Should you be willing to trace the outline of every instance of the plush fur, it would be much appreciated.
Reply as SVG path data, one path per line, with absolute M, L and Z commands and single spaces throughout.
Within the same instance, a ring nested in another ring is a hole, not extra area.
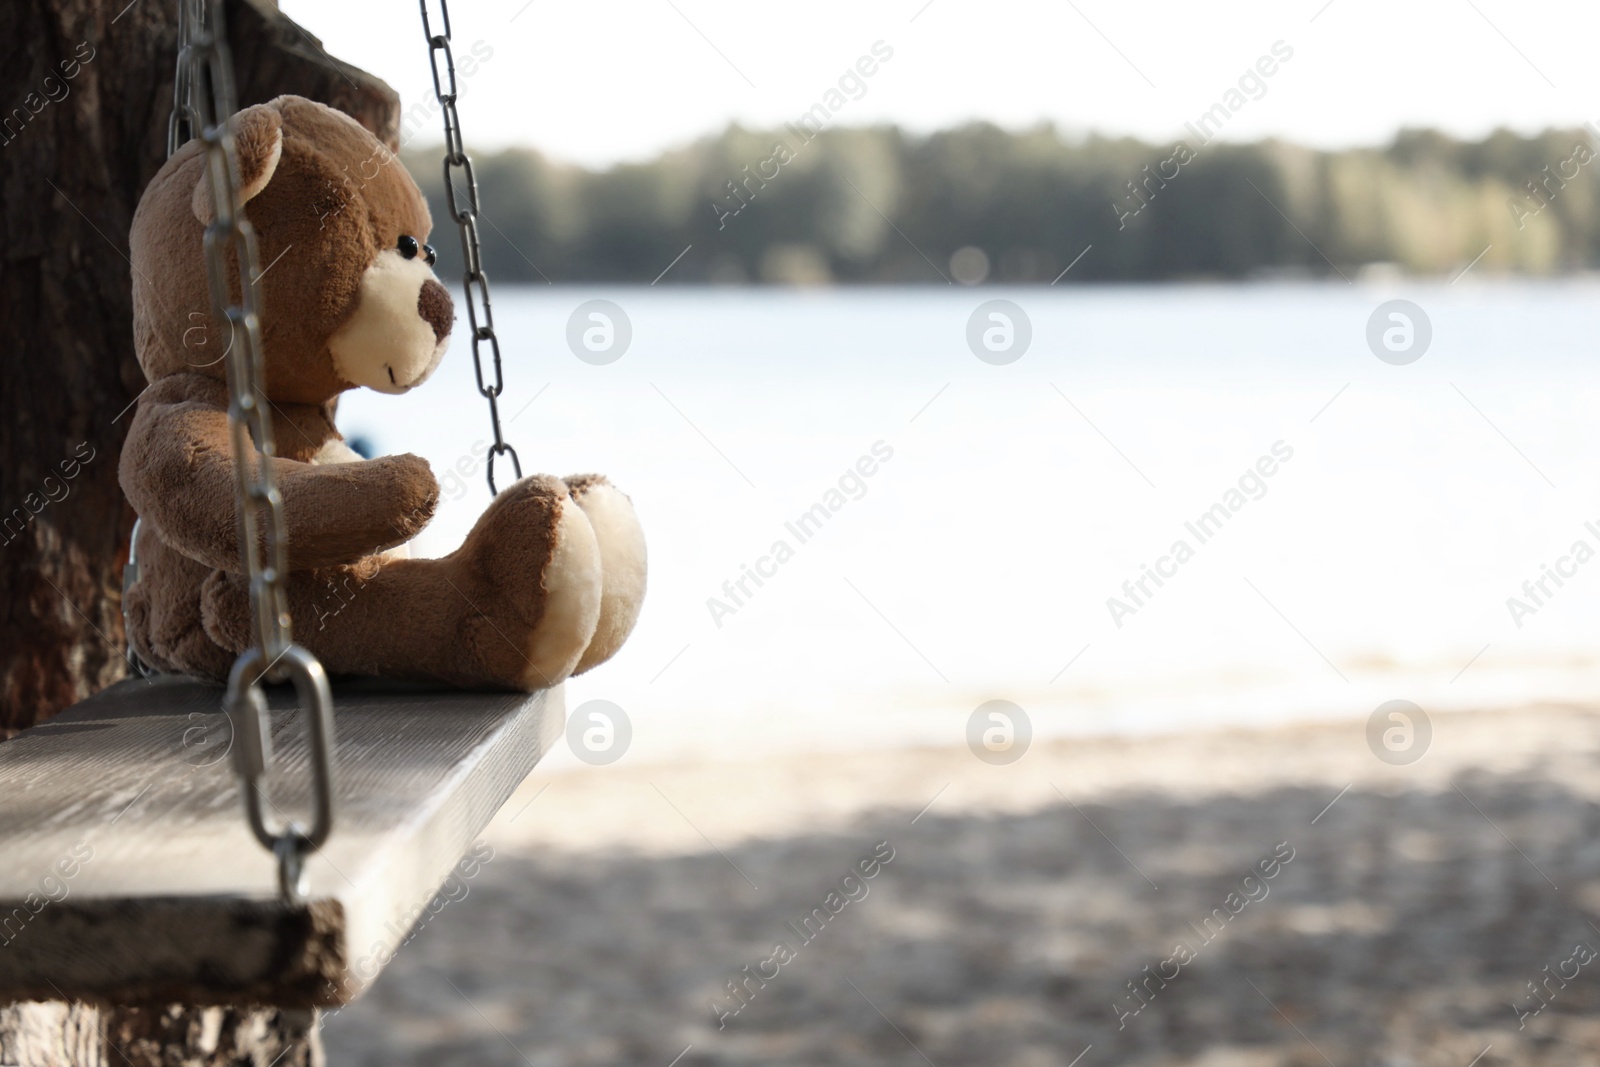
M 288 95 L 239 113 L 235 130 L 246 216 L 258 233 L 265 379 L 278 455 L 273 464 L 288 527 L 289 596 L 296 638 L 336 674 L 377 675 L 526 690 L 551 686 L 612 656 L 632 629 L 644 595 L 646 566 L 643 535 L 628 499 L 598 476 L 525 478 L 500 492 L 458 550 L 440 560 L 408 559 L 405 544 L 432 518 L 440 491 L 426 461 L 410 453 L 363 461 L 345 446 L 333 423 L 336 396 L 358 385 L 400 394 L 430 376 L 447 346 L 454 307 L 422 256 L 405 257 L 403 235 L 425 243 L 432 226 L 425 201 L 397 158 L 353 119 L 317 103 Z M 151 384 L 141 396 L 119 467 L 123 489 L 142 519 L 139 580 L 129 591 L 130 638 L 138 655 L 157 668 L 223 679 L 236 655 L 254 641 L 241 551 L 226 384 L 227 325 L 212 317 L 202 248 L 204 225 L 214 216 L 199 142 L 189 142 L 163 166 L 141 198 L 131 234 L 137 356 Z

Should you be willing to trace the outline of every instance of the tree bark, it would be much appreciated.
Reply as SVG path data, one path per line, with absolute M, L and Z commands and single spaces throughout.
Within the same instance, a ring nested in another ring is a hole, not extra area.
M 119 492 L 117 466 L 132 403 L 146 383 L 134 359 L 127 235 L 138 196 L 163 161 L 176 53 L 176 4 L 168 0 L 11 0 L 0 7 L 0 203 L 5 239 L 0 258 L 0 332 L 12 354 L 0 362 L 0 394 L 7 410 L 0 420 L 0 736 L 9 736 L 102 688 L 126 674 L 119 584 L 134 516 Z M 349 113 L 397 148 L 400 102 L 384 82 L 327 56 L 317 39 L 277 12 L 270 0 L 229 0 L 227 16 L 241 107 L 290 92 L 322 101 Z
M 0 1062 L 10 1067 L 284 1067 L 325 1067 L 315 1012 L 215 1007 L 194 1008 L 155 1005 L 102 1008 L 91 1005 L 31 1002 L 0 1007 Z
M 28 1002 L 0 1007 L 0 1063 L 22 1067 L 108 1067 L 100 1008 L 82 1004 L 44 1003 Z
M 325 1067 L 315 1010 L 250 1009 L 217 1007 L 191 1008 L 153 1005 L 113 1008 L 107 1014 L 107 1039 L 113 1051 L 107 1058 L 107 1067 L 124 1064 L 128 1067 Z
M 120 587 L 134 515 L 122 497 L 116 473 L 130 406 L 146 384 L 134 356 L 127 236 L 138 197 L 163 161 L 176 55 L 176 4 L 171 0 L 6 0 L 0 13 L 0 330 L 11 354 L 0 362 L 0 586 L 0 737 L 8 737 L 117 680 L 126 673 Z M 32 1003 L 0 1007 L 0 1062 L 77 1067 L 115 1063 L 217 1067 L 321 1064 L 313 1017 L 275 1011 Z M 397 149 L 400 111 L 397 95 L 380 80 L 329 57 L 315 38 L 277 12 L 275 0 L 227 0 L 227 19 L 240 107 L 292 92 L 341 108 Z

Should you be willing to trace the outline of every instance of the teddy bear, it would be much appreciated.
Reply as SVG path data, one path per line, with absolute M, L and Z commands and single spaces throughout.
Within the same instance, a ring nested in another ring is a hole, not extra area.
M 630 500 L 601 476 L 529 476 L 500 491 L 458 549 L 440 559 L 410 559 L 404 548 L 433 516 L 440 489 L 426 461 L 411 453 L 364 459 L 345 444 L 333 421 L 338 395 L 359 386 L 398 395 L 421 385 L 440 363 L 454 318 L 453 301 L 434 273 L 427 202 L 396 156 L 354 119 L 306 98 L 286 96 L 238 112 L 234 126 L 243 211 L 258 235 L 263 370 L 277 452 L 272 464 L 287 526 L 287 591 L 296 640 L 316 655 L 330 674 L 378 676 L 523 691 L 550 687 L 613 656 L 637 620 L 646 584 L 645 541 Z M 136 551 L 140 569 L 125 604 L 133 650 L 155 669 L 225 679 L 236 656 L 254 643 L 229 426 L 226 363 L 230 327 L 211 313 L 202 230 L 213 218 L 203 147 L 196 139 L 179 148 L 154 177 L 137 205 L 130 237 L 136 354 L 150 385 L 140 394 L 118 471 L 123 490 L 142 520 Z

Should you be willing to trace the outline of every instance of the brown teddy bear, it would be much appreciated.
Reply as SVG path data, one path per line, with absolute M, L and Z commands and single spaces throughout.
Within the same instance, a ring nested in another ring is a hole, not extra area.
M 631 631 L 645 591 L 644 539 L 628 499 L 599 476 L 525 478 L 500 492 L 458 550 L 441 559 L 408 559 L 402 548 L 432 517 L 440 492 L 427 462 L 411 453 L 364 460 L 345 445 L 333 422 L 336 397 L 355 386 L 401 394 L 428 379 L 447 347 L 454 312 L 450 296 L 431 271 L 430 216 L 422 193 L 394 155 L 352 118 L 310 100 L 287 95 L 237 114 L 235 133 L 245 213 L 259 236 L 264 375 L 278 455 L 273 464 L 287 525 L 288 590 L 296 640 L 317 655 L 330 673 L 384 676 L 526 690 L 548 687 L 610 658 Z M 212 211 L 201 143 L 192 140 L 167 161 L 141 197 L 130 236 L 137 356 L 151 385 L 141 394 L 120 465 L 120 484 L 142 520 L 138 580 L 129 590 L 127 608 L 133 649 L 155 668 L 222 679 L 253 637 L 239 535 L 224 356 L 231 338 L 211 312 L 202 241 Z

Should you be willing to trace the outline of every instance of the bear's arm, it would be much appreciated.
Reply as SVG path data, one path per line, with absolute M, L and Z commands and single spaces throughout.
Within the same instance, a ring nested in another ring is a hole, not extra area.
M 172 547 L 209 567 L 237 573 L 242 569 L 236 487 L 225 389 L 220 382 L 190 377 L 189 383 L 165 378 L 142 396 L 120 461 L 119 476 L 125 494 L 137 512 Z M 275 457 L 273 469 L 284 504 L 289 569 L 297 570 L 351 563 L 409 540 L 429 522 L 437 505 L 438 487 L 425 460 L 406 454 L 365 461 L 319 466 Z

